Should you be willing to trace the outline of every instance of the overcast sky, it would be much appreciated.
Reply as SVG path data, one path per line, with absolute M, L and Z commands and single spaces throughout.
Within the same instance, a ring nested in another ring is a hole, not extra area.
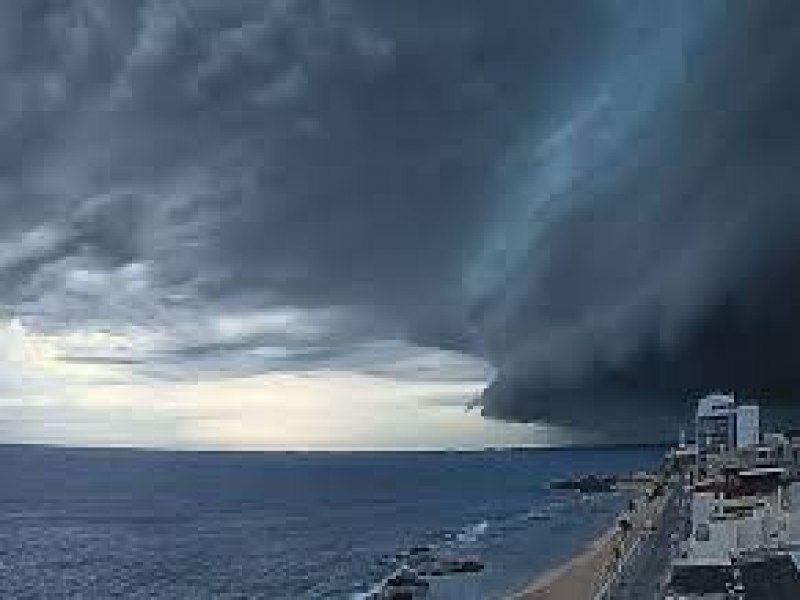
M 479 447 L 498 444 L 553 444 L 622 435 L 647 439 L 673 434 L 690 398 L 710 389 L 728 389 L 791 406 L 800 389 L 800 247 L 800 199 L 796 198 L 800 156 L 800 9 L 793 0 L 762 2 L 711 0 L 494 0 L 125 0 L 12 0 L 0 7 L 0 441 L 200 448 Z

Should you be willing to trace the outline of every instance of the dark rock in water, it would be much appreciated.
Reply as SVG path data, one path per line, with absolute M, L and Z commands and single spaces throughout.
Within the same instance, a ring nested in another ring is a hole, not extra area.
M 568 490 L 572 490 L 587 494 L 596 493 L 606 493 L 616 491 L 616 477 L 602 477 L 593 475 L 589 475 L 576 479 L 554 481 L 550 483 L 550 489 Z
M 484 570 L 484 563 L 479 559 L 472 557 L 465 558 L 457 557 L 432 557 L 417 566 L 417 571 L 424 576 L 433 577 L 444 576 L 454 574 L 475 573 Z
M 482 571 L 484 568 L 484 564 L 480 561 L 476 559 L 460 559 L 449 564 L 450 571 L 454 573 L 473 573 Z
M 419 576 L 417 572 L 410 569 L 404 568 L 386 580 L 383 585 L 377 596 L 381 600 L 413 600 L 424 597 L 427 593 L 430 585 L 428 581 Z

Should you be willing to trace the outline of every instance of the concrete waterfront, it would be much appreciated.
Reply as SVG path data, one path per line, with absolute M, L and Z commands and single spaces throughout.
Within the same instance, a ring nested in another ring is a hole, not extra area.
M 564 600 L 591 599 L 600 600 L 648 598 L 637 594 L 664 587 L 650 582 L 663 582 L 669 564 L 671 529 L 677 529 L 680 521 L 676 488 L 667 485 L 660 473 L 654 482 L 639 489 L 632 509 L 621 514 L 616 524 L 567 563 L 535 579 L 525 590 L 513 596 L 509 600 Z

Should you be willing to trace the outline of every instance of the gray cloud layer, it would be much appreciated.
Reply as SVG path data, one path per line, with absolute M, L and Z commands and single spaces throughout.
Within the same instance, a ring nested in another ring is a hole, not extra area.
M 107 356 L 73 355 L 70 360 L 137 363 L 148 376 L 175 378 L 320 365 L 384 372 L 393 363 L 399 375 L 415 377 L 421 367 L 391 340 L 484 355 L 498 370 L 483 399 L 485 413 L 502 418 L 578 423 L 620 411 L 675 413 L 673 400 L 714 386 L 789 399 L 800 387 L 794 366 L 798 351 L 796 234 L 799 208 L 792 176 L 796 170 L 800 11 L 793 2 L 526 2 L 158 0 L 45 2 L 32 0 L 0 6 L 0 209 L 0 282 L 5 309 L 46 330 L 131 326 L 166 332 L 157 345 Z M 238 326 L 219 329 L 219 315 L 239 315 Z M 294 315 L 283 321 L 252 321 L 252 314 Z

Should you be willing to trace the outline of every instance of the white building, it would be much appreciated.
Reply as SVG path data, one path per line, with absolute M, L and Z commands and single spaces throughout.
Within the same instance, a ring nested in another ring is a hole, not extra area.
M 760 414 L 758 405 L 741 405 L 736 408 L 736 447 L 740 449 L 757 446 L 760 442 Z
M 733 395 L 717 394 L 712 394 L 701 399 L 698 404 L 696 420 L 696 442 L 700 456 L 706 453 L 716 453 L 732 449 L 736 446 L 736 406 Z
M 722 452 L 729 450 L 756 447 L 760 442 L 760 414 L 758 405 L 743 405 L 737 406 L 733 395 L 723 394 L 712 394 L 701 399 L 698 405 L 696 421 L 696 442 L 700 454 Z

